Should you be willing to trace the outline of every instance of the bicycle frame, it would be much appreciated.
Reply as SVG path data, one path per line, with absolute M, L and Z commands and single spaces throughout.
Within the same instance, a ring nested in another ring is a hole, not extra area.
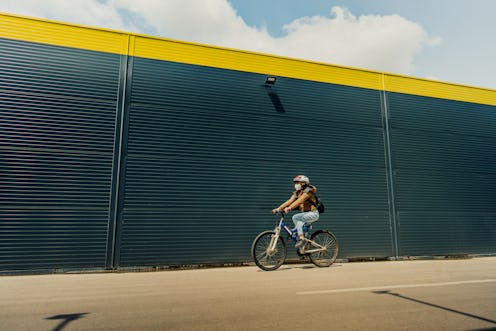
M 298 240 L 298 237 L 296 228 L 291 229 L 285 224 L 284 220 L 285 214 L 279 213 L 281 217 L 277 225 L 274 230 L 275 232 L 272 237 L 267 254 L 271 255 L 276 252 L 276 247 L 277 241 L 283 228 L 286 231 L 288 235 L 293 241 L 295 244 Z M 304 254 L 309 254 L 327 250 L 325 247 L 307 238 L 304 238 L 305 241 L 315 248 L 311 249 L 305 250 Z M 303 227 L 304 232 L 308 232 L 312 228 L 311 225 L 306 225 L 306 223 Z

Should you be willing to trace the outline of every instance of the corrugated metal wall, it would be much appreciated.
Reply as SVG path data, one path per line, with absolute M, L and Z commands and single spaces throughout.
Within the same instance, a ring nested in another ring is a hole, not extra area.
M 0 267 L 0 271 L 11 271 L 66 268 L 105 267 L 110 193 L 117 95 L 121 56 L 4 39 L 0 39 Z
M 340 257 L 429 255 L 496 252 L 496 113 L 492 95 L 487 91 L 422 81 L 420 86 L 433 89 L 425 96 L 397 93 L 403 89 L 419 92 L 416 80 L 342 68 L 324 72 L 348 75 L 332 84 L 320 74 L 321 65 L 296 65 L 298 61 L 242 53 L 243 69 L 274 64 L 281 73 L 286 65 L 291 76 L 278 75 L 275 86 L 266 87 L 264 74 L 196 64 L 207 54 L 223 54 L 234 67 L 235 51 L 150 39 L 112 32 L 93 32 L 81 37 L 86 50 L 59 46 L 16 40 L 18 33 L 0 25 L 0 33 L 11 37 L 0 39 L 0 273 L 93 268 L 117 268 L 250 261 L 250 244 L 258 232 L 274 227 L 276 219 L 269 211 L 287 198 L 293 189 L 290 179 L 299 172 L 310 176 L 327 208 L 315 228 L 330 228 L 340 240 Z M 70 37 L 84 32 L 84 28 L 34 22 L 7 17 L 14 30 L 20 26 L 30 39 L 44 42 L 52 32 L 60 44 L 65 30 Z M 197 48 L 190 64 L 160 59 L 168 46 L 173 53 Z M 467 100 L 478 100 L 489 105 L 443 99 L 459 89 Z M 318 81 L 297 78 L 302 69 Z M 135 56 L 141 53 L 158 55 L 156 60 Z M 38 23 L 45 27 L 39 31 L 34 28 Z M 382 80 L 384 90 L 376 86 Z M 427 97 L 439 93 L 441 98 Z
M 297 173 L 306 173 L 321 189 L 321 195 L 330 211 L 322 216 L 319 226 L 333 229 L 342 240 L 342 257 L 356 254 L 391 255 L 387 193 L 384 164 L 380 93 L 375 91 L 279 77 L 275 87 L 264 87 L 265 76 L 205 67 L 134 58 L 128 146 L 126 161 L 126 176 L 120 265 L 194 263 L 247 261 L 251 242 L 258 232 L 275 226 L 270 210 L 289 197 L 292 190 L 291 178 Z
M 494 107 L 455 101 L 393 93 L 388 93 L 388 103 L 391 116 L 391 140 L 398 215 L 400 256 L 465 253 L 494 253 L 496 249 L 496 115 Z

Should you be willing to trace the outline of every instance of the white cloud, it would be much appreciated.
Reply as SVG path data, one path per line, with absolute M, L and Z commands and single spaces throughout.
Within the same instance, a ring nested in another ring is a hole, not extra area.
M 140 17 L 145 18 L 147 23 L 154 27 L 158 34 L 163 37 L 205 43 L 222 46 L 238 47 L 246 45 L 245 49 L 264 39 L 271 40 L 267 31 L 248 26 L 226 0 L 170 0 L 166 1 L 156 0 L 143 0 L 138 2 L 134 0 L 109 0 L 110 4 L 119 9 L 125 8 Z M 239 42 L 251 39 L 251 43 Z
M 0 11 L 16 13 L 95 26 L 119 29 L 143 33 L 153 33 L 163 37 L 210 44 L 350 66 L 406 74 L 413 72 L 415 56 L 425 47 L 431 47 L 440 43 L 442 39 L 430 37 L 420 25 L 397 15 L 365 15 L 357 17 L 344 7 L 333 7 L 328 16 L 303 17 L 293 21 L 283 27 L 285 34 L 281 37 L 273 37 L 263 28 L 248 26 L 227 0 L 140 0 L 43 0 L 1 0 Z
M 73 0 L 69 1 L 61 0 L 46 0 L 42 1 L 30 0 L 2 0 L 0 3 L 0 11 L 50 19 L 73 23 L 102 27 L 121 29 L 126 27 L 121 17 L 115 8 L 111 7 L 106 1 L 102 1 L 92 0 L 88 1 L 84 0 Z
M 346 9 L 339 7 L 333 7 L 331 11 L 333 17 L 324 17 L 320 16 L 300 18 L 283 27 L 288 34 L 279 41 L 284 45 L 293 45 L 284 51 L 296 56 L 328 62 L 379 70 L 406 73 L 412 72 L 414 68 L 414 58 L 422 49 L 426 45 L 434 45 L 436 40 L 428 36 L 421 26 L 397 15 L 379 16 L 371 15 L 356 17 Z

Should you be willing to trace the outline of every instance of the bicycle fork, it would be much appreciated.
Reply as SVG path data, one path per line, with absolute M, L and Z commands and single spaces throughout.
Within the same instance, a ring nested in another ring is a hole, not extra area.
M 276 247 L 278 239 L 279 239 L 281 228 L 282 227 L 278 226 L 275 229 L 275 233 L 272 235 L 271 240 L 269 246 L 267 250 L 267 255 L 269 256 L 274 255 L 277 251 Z

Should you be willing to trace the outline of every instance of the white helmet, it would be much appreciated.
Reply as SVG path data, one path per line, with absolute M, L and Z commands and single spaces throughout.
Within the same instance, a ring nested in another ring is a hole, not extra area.
M 309 184 L 309 178 L 307 176 L 303 175 L 298 175 L 293 178 L 293 182 L 306 182 L 304 183 Z

